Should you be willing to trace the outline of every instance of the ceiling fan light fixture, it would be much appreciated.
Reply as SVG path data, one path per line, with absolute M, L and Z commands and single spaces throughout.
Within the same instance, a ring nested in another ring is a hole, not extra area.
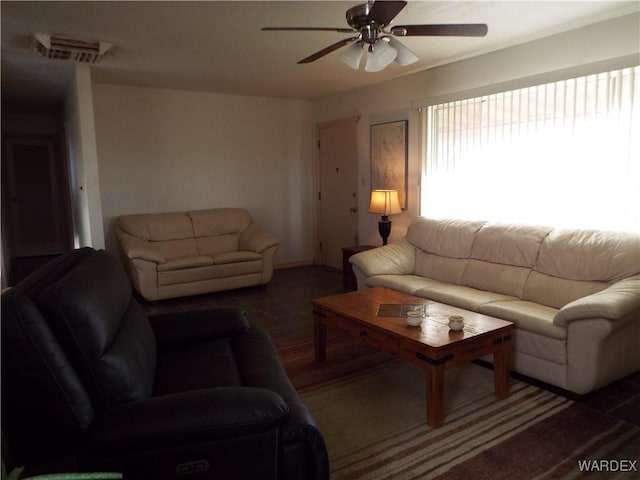
M 412 64 L 418 61 L 419 57 L 417 56 L 408 48 L 399 41 L 389 35 L 388 39 L 391 46 L 397 50 L 397 55 L 394 61 L 401 66 L 404 66 Z
M 392 63 L 398 54 L 397 50 L 389 45 L 389 43 L 383 40 L 378 40 L 375 45 L 371 45 L 367 55 L 367 59 L 365 69 L 368 72 L 377 72 L 382 70 Z
M 299 64 L 311 63 L 343 47 L 350 45 L 342 54 L 342 61 L 353 69 L 358 70 L 362 59 L 364 46 L 369 45 L 365 67 L 366 72 L 377 72 L 382 70 L 394 61 L 400 66 L 410 65 L 419 61 L 419 57 L 401 43 L 394 39 L 393 36 L 408 37 L 449 36 L 482 37 L 487 35 L 488 29 L 487 24 L 424 24 L 397 26 L 391 26 L 392 21 L 407 5 L 407 0 L 369 0 L 365 3 L 349 8 L 346 13 L 347 22 L 351 28 L 335 27 L 263 27 L 262 30 L 277 31 L 329 31 L 357 35 L 339 41 L 314 53 L 299 61 Z
M 342 52 L 341 57 L 342 61 L 347 65 L 353 69 L 358 70 L 360 65 L 361 59 L 364 53 L 363 48 L 360 42 L 355 42 Z

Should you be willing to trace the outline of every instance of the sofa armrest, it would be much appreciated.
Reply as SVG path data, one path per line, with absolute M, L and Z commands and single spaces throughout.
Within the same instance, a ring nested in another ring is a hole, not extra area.
M 156 337 L 156 341 L 160 344 L 174 344 L 201 339 L 230 336 L 247 333 L 251 328 L 244 311 L 233 307 L 217 307 L 204 309 L 186 310 L 150 315 L 149 320 Z
M 256 224 L 252 224 L 243 232 L 242 232 L 239 238 L 239 250 L 246 250 L 261 253 L 273 246 L 277 246 L 281 243 L 278 238 L 264 231 Z
M 397 275 L 413 273 L 415 265 L 415 247 L 404 238 L 398 242 L 377 248 L 361 252 L 351 256 L 349 260 L 352 264 L 359 268 L 367 278 L 376 275 L 399 274 Z
M 284 422 L 289 412 L 289 407 L 277 393 L 262 388 L 242 387 L 220 387 L 153 397 L 144 401 L 126 403 L 107 410 L 94 425 L 90 439 L 90 450 L 97 452 L 99 456 L 108 455 L 126 455 L 151 449 L 165 450 L 195 443 L 248 436 L 276 429 Z
M 121 248 L 127 258 L 132 260 L 137 259 L 141 259 L 158 263 L 165 263 L 166 259 L 158 250 L 153 248 L 150 243 L 127 233 L 118 227 L 116 227 L 116 234 L 121 246 Z
M 578 299 L 566 305 L 559 310 L 554 319 L 554 324 L 566 327 L 568 323 L 576 320 L 601 318 L 613 321 L 624 318 L 633 311 L 640 311 L 640 274 L 618 281 L 602 291 Z

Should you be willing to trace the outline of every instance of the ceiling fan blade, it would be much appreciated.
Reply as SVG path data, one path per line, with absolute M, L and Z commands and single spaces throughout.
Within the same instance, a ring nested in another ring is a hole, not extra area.
M 465 36 L 482 37 L 486 35 L 489 27 L 485 24 L 436 24 L 434 25 L 417 25 L 395 26 L 391 28 L 391 34 L 398 36 Z
M 354 30 L 350 28 L 344 28 L 338 27 L 334 28 L 330 27 L 264 27 L 260 30 L 265 31 L 329 31 L 343 33 L 354 33 Z
M 388 25 L 406 5 L 407 1 L 393 0 L 379 0 L 374 2 L 368 15 L 367 18 L 368 23 L 374 22 L 382 26 Z
M 358 40 L 359 37 L 351 37 L 339 41 L 303 59 L 296 63 L 301 64 L 306 63 L 310 63 L 354 41 Z

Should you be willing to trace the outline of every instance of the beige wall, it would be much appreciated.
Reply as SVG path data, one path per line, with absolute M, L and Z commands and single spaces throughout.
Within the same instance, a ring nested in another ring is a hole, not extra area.
M 248 209 L 256 222 L 281 239 L 281 247 L 275 259 L 277 265 L 308 263 L 313 260 L 312 171 L 312 135 L 310 102 L 209 93 L 97 84 L 93 88 L 104 224 L 108 251 L 116 248 L 112 223 L 117 215 L 226 207 L 240 207 Z
M 597 68 L 637 61 L 640 42 L 638 13 L 404 77 L 376 86 L 312 101 L 275 99 L 208 93 L 94 84 L 93 93 L 102 205 L 107 248 L 114 249 L 113 218 L 123 214 L 232 206 L 248 208 L 259 223 L 282 239 L 281 249 L 276 258 L 277 265 L 308 263 L 313 259 L 317 159 L 313 145 L 314 127 L 317 123 L 360 115 L 357 133 L 360 207 L 359 234 L 361 243 L 378 243 L 377 216 L 367 213 L 370 184 L 369 129 L 371 124 L 403 119 L 409 119 L 409 210 L 392 218 L 394 225 L 391 241 L 403 235 L 407 225 L 418 213 L 422 142 L 421 115 L 416 107 L 431 97 L 444 97 L 459 92 L 512 87 L 529 82 L 548 81 Z
M 410 220 L 419 214 L 419 182 L 422 158 L 421 115 L 416 107 L 430 98 L 447 97 L 458 92 L 471 91 L 475 94 L 502 88 L 516 88 L 530 82 L 539 83 L 589 73 L 594 69 L 616 68 L 625 65 L 638 63 L 640 47 L 640 17 L 636 13 L 572 31 L 425 71 L 372 87 L 313 101 L 313 124 L 358 115 L 362 120 L 358 123 L 359 201 L 359 225 L 360 243 L 380 243 L 377 228 L 378 216 L 367 213 L 370 183 L 369 136 L 370 125 L 387 121 L 409 119 L 409 208 L 405 213 L 391 217 L 393 228 L 390 242 L 403 235 Z

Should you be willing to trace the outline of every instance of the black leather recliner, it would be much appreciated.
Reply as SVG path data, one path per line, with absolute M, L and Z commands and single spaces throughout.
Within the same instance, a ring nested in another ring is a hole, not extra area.
M 241 310 L 229 307 L 147 316 L 132 295 L 130 283 L 120 263 L 104 251 L 83 248 L 57 258 L 2 295 L 2 430 L 18 465 L 34 465 L 71 464 L 76 471 L 121 471 L 127 479 L 329 479 L 328 458 L 324 442 L 311 415 L 291 385 L 268 335 L 258 326 L 249 324 Z

